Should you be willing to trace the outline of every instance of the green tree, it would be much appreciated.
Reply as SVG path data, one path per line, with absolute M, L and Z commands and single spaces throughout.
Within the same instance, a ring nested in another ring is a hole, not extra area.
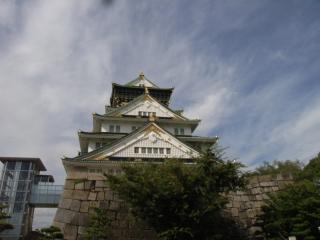
M 311 181 L 319 182 L 320 176 L 320 152 L 316 157 L 310 160 L 308 164 L 304 167 L 303 171 L 300 173 L 299 178 L 300 179 L 307 179 Z
M 267 239 L 277 240 L 284 239 L 288 239 L 288 236 L 296 236 L 298 240 L 313 240 L 320 239 L 320 236 L 318 228 L 320 225 L 320 192 L 319 187 L 309 180 L 304 180 L 288 186 L 284 189 L 275 194 L 270 195 L 270 199 L 266 201 L 266 205 L 262 208 L 264 214 L 260 217 L 263 221 L 263 227 L 267 237 Z
M 59 228 L 54 226 L 50 226 L 50 227 L 40 229 L 36 231 L 43 235 L 42 236 L 41 238 L 40 236 L 40 240 L 48 240 L 63 239 L 63 234 L 62 234 L 60 229 Z
M 108 217 L 108 213 L 106 209 L 102 208 L 91 208 L 89 227 L 87 228 L 86 239 L 90 240 L 94 239 L 97 240 L 104 239 L 108 239 L 108 228 L 110 225 L 110 220 Z
M 199 240 L 216 239 L 241 239 L 240 234 L 231 220 L 225 217 L 221 211 L 227 202 L 227 192 L 243 187 L 245 184 L 245 179 L 240 169 L 243 166 L 237 162 L 222 159 L 222 155 L 217 151 L 208 153 L 204 156 L 189 163 L 184 163 L 180 160 L 168 160 L 163 163 L 146 163 L 131 165 L 123 165 L 123 174 L 115 176 L 108 175 L 108 181 L 112 189 L 118 192 L 123 199 L 130 203 L 134 214 L 144 220 L 155 229 L 160 239 L 165 240 L 188 240 L 195 239 Z
M 7 207 L 4 205 L 0 204 L 0 232 L 1 232 L 8 229 L 13 229 L 13 226 L 11 224 L 7 223 L 6 219 L 9 218 L 10 218 L 4 211 L 4 209 Z
M 303 164 L 300 161 L 296 160 L 295 161 L 291 160 L 281 161 L 275 160 L 271 162 L 263 162 L 263 164 L 255 169 L 252 173 L 248 174 L 251 175 L 270 175 L 274 176 L 278 174 L 291 174 L 294 178 L 298 177 L 301 172 L 303 168 Z

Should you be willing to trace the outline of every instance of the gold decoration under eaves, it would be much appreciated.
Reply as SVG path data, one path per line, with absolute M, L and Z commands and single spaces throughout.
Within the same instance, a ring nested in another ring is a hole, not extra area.
M 152 111 L 149 115 L 149 121 L 151 122 L 155 122 L 156 118 L 153 112 Z
M 161 133 L 163 133 L 160 129 L 153 125 L 152 125 L 146 129 L 144 135 L 145 136 L 149 135 L 152 131 L 153 132 L 160 136 L 161 136 Z
M 144 86 L 145 94 L 149 94 L 149 91 L 147 86 Z

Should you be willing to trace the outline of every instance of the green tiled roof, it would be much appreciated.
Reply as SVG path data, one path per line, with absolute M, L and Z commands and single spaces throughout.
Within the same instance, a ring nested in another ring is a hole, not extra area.
M 150 80 L 149 79 L 145 77 L 143 73 L 139 73 L 141 74 L 135 79 L 123 85 L 126 86 L 133 86 L 141 80 L 145 80 L 147 81 L 156 88 L 160 88 Z

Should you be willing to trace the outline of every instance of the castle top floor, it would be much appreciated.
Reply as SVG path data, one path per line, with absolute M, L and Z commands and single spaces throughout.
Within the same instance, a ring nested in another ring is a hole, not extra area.
M 140 73 L 140 75 L 135 79 L 123 85 L 114 83 L 112 85 L 112 92 L 110 100 L 110 105 L 113 109 L 124 105 L 141 95 L 145 93 L 145 88 L 147 88 L 151 96 L 164 105 L 169 106 L 171 95 L 173 91 L 173 88 L 161 88 L 145 77 L 144 73 Z

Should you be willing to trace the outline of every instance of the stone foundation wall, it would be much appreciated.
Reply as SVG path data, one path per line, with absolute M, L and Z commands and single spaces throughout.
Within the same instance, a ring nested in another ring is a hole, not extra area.
M 250 239 L 264 239 L 262 235 L 262 229 L 261 229 L 258 217 L 261 215 L 261 208 L 264 204 L 264 200 L 268 199 L 268 194 L 273 193 L 278 191 L 286 185 L 293 182 L 292 176 L 287 174 L 272 176 L 268 175 L 262 176 L 255 176 L 250 178 L 245 190 L 236 192 L 230 193 L 229 197 L 230 201 L 226 206 L 226 210 L 238 224 L 248 235 Z
M 117 194 L 110 190 L 103 179 L 100 174 L 100 177 L 92 177 L 85 179 L 74 179 L 70 178 L 66 179 L 64 191 L 59 204 L 53 224 L 61 229 L 64 234 L 66 240 L 83 240 L 89 221 L 89 215 L 92 207 L 106 208 L 111 221 L 110 234 L 110 240 L 152 240 L 156 239 L 156 235 L 154 231 L 140 220 L 134 218 L 130 212 L 130 210 L 125 202 L 118 198 Z M 261 213 L 261 208 L 264 200 L 268 198 L 268 193 L 279 191 L 283 186 L 292 182 L 291 176 L 279 175 L 275 177 L 267 176 L 252 177 L 249 182 L 245 190 L 232 193 L 229 196 L 230 202 L 226 207 L 226 212 L 233 217 L 242 229 L 248 233 L 251 239 L 261 239 L 258 233 L 262 230 L 259 226 L 258 217 Z
M 59 204 L 54 220 L 53 225 L 59 227 L 63 233 L 66 240 L 80 240 L 85 239 L 86 228 L 89 223 L 89 215 L 94 207 L 102 208 L 106 209 L 112 225 L 108 228 L 110 232 L 110 240 L 150 240 L 155 239 L 155 232 L 140 220 L 133 217 L 124 201 L 120 200 L 117 194 L 112 191 L 106 186 L 105 181 L 100 178 L 97 180 L 66 179 L 64 191 Z

